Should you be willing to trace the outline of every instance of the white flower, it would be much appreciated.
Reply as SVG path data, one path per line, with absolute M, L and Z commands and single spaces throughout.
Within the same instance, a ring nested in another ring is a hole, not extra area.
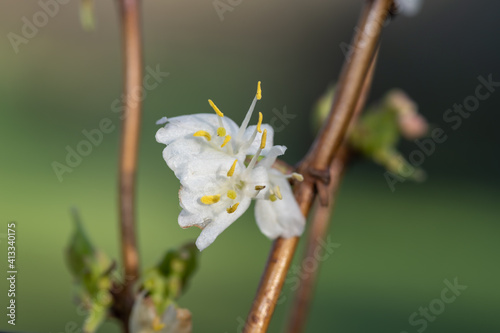
M 168 165 L 179 179 L 181 183 L 179 194 L 180 205 L 183 209 L 178 218 L 179 225 L 184 228 L 195 226 L 203 229 L 196 242 L 197 247 L 202 250 L 208 246 L 230 225 L 248 209 L 252 199 L 270 203 L 257 203 L 256 209 L 257 222 L 263 233 L 270 238 L 298 236 L 303 232 L 304 219 L 297 205 L 285 176 L 271 167 L 277 156 L 282 155 L 287 148 L 283 146 L 272 146 L 273 129 L 268 125 L 262 124 L 262 116 L 260 112 L 257 126 L 248 126 L 256 102 L 261 96 L 260 81 L 257 93 L 240 128 L 230 119 L 224 116 L 210 99 L 209 102 L 216 114 L 202 114 L 163 119 L 159 122 L 168 123 L 156 133 L 156 140 L 167 145 L 163 152 L 163 156 Z M 248 155 L 253 156 L 247 166 L 245 161 Z M 259 162 L 260 155 L 269 156 Z
M 137 296 L 132 309 L 129 325 L 129 329 L 131 333 L 192 333 L 191 313 L 186 309 L 177 308 L 172 304 L 168 306 L 164 313 L 159 317 L 156 312 L 155 307 L 151 299 L 145 296 L 147 291 L 143 291 Z

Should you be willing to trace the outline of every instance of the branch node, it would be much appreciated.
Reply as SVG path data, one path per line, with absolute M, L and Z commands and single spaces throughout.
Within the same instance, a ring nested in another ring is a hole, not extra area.
M 307 170 L 308 174 L 314 178 L 315 178 L 315 183 L 321 183 L 325 185 L 329 184 L 331 179 L 330 172 L 329 170 L 320 170 L 312 167 L 308 167 Z

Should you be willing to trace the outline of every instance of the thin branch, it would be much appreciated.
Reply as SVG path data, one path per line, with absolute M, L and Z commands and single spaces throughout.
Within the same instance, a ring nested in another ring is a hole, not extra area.
M 317 250 L 320 245 L 321 241 L 324 241 L 329 227 L 330 221 L 336 201 L 336 196 L 349 160 L 349 151 L 348 144 L 345 139 L 330 166 L 330 182 L 328 186 L 328 191 L 330 198 L 328 205 L 323 205 L 316 199 L 314 215 L 310 225 L 303 256 L 304 260 L 308 258 L 315 258 Z M 286 332 L 293 333 L 299 333 L 304 331 L 307 317 L 313 297 L 314 288 L 317 279 L 320 262 L 317 269 L 304 275 L 296 292 L 295 297 L 288 320 L 288 327 Z M 357 103 L 353 118 L 351 120 L 351 127 L 357 120 L 364 107 L 370 88 L 374 72 L 378 51 L 372 61 L 369 72 L 365 80 L 360 97 Z
M 120 318 L 127 328 L 128 320 L 134 299 L 133 286 L 139 275 L 139 263 L 135 231 L 135 186 L 141 115 L 141 100 L 137 95 L 138 90 L 142 87 L 142 50 L 140 16 L 140 0 L 120 0 L 124 61 L 124 96 L 126 96 L 126 103 L 123 116 L 123 125 L 121 139 L 121 149 L 119 167 L 119 210 L 122 253 L 125 277 L 124 278 L 124 285 L 117 298 L 120 304 L 115 305 L 121 309 Z
M 353 45 L 354 48 L 351 56 L 345 64 L 341 76 L 339 83 L 339 90 L 336 94 L 331 111 L 319 136 L 316 140 L 308 154 L 303 164 L 308 167 L 319 170 L 327 170 L 334 156 L 343 140 L 352 117 L 366 77 L 377 47 L 381 31 L 389 10 L 393 3 L 393 0 L 376 0 L 369 2 L 367 6 L 368 13 L 365 21 L 359 23 L 360 32 L 355 38 Z M 364 20 L 364 14 L 361 19 Z
M 383 23 L 394 0 L 375 0 L 368 5 L 366 20 L 358 25 L 363 33 L 355 40 L 354 49 L 350 60 L 345 66 L 339 84 L 340 88 L 336 95 L 330 114 L 326 123 L 305 160 L 300 163 L 299 170 L 305 177 L 304 181 L 295 186 L 295 195 L 303 214 L 307 216 L 313 202 L 317 188 L 322 186 L 328 178 L 329 167 L 344 138 L 360 94 L 378 43 Z M 259 333 L 266 332 L 293 257 L 299 238 L 294 237 L 286 239 L 279 238 L 274 241 L 257 293 L 248 316 L 244 330 L 245 333 Z M 326 175 L 322 178 L 317 176 L 322 173 Z
M 304 330 L 310 306 L 313 296 L 314 288 L 319 268 L 319 261 L 318 268 L 313 271 L 307 273 L 307 275 L 299 275 L 305 277 L 300 282 L 299 287 L 296 293 L 288 319 L 288 326 L 285 332 L 292 333 L 298 333 Z M 317 253 L 318 246 L 325 237 L 325 235 L 328 230 L 331 213 L 335 203 L 334 199 L 330 200 L 327 206 L 322 205 L 318 198 L 315 204 L 314 214 L 310 224 L 306 247 L 304 251 L 303 258 L 315 258 L 315 250 Z M 329 184 L 329 194 L 334 198 L 339 187 L 346 168 L 349 152 L 346 146 L 342 145 L 338 153 L 331 164 L 330 170 L 330 174 L 332 178 Z

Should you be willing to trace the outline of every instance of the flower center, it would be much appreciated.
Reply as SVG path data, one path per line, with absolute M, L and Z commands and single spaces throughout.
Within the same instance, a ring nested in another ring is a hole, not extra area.
M 211 205 L 219 203 L 226 205 L 229 200 L 229 207 L 226 206 L 226 211 L 230 214 L 236 211 L 240 202 L 233 203 L 239 196 L 244 197 L 246 188 L 248 183 L 246 180 L 249 176 L 266 144 L 267 130 L 264 129 L 259 148 L 249 164 L 242 172 L 236 172 L 236 168 L 238 161 L 236 158 L 225 175 L 229 178 L 220 186 L 220 193 L 225 193 L 227 198 L 223 198 L 221 194 L 210 195 L 206 195 L 200 198 L 201 203 L 207 205 Z M 254 196 L 258 194 L 259 191 L 264 189 L 266 185 L 257 185 L 253 187 L 256 192 Z M 277 186 L 272 194 L 275 195 L 281 199 L 281 192 Z

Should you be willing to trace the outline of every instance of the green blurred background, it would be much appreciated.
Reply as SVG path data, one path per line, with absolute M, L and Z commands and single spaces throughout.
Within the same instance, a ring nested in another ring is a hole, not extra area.
M 330 232 L 332 241 L 342 245 L 323 263 L 306 332 L 416 332 L 420 326 L 409 326 L 409 316 L 440 296 L 446 278 L 469 287 L 426 328 L 426 332 L 499 332 L 500 280 L 499 174 L 498 135 L 500 92 L 495 92 L 455 131 L 442 119 L 445 111 L 474 93 L 480 75 L 500 81 L 498 1 L 425 1 L 422 12 L 414 18 L 398 17 L 384 29 L 380 56 L 370 100 L 379 100 L 389 88 L 401 87 L 419 103 L 420 110 L 433 125 L 444 129 L 449 138 L 421 165 L 430 175 L 424 184 L 400 183 L 393 194 L 385 182 L 382 168 L 360 160 L 350 168 L 343 183 Z M 60 6 L 59 12 L 15 53 L 7 35 L 10 31 L 20 35 L 24 16 L 30 20 L 42 7 L 35 1 L 4 0 L 0 5 L 0 143 L 1 153 L 0 194 L 1 233 L 5 236 L 8 221 L 17 221 L 17 325 L 11 328 L 2 310 L 0 329 L 28 332 L 76 332 L 83 319 L 75 310 L 73 283 L 62 258 L 71 232 L 70 206 L 78 207 L 93 242 L 111 256 L 118 259 L 116 174 L 119 118 L 110 105 L 121 96 L 121 65 L 119 20 L 115 1 L 96 1 L 97 31 L 84 32 L 78 20 L 78 0 Z M 210 97 L 230 117 L 239 123 L 252 100 L 257 80 L 262 80 L 263 98 L 257 107 L 269 121 L 273 109 L 284 109 L 296 116 L 274 140 L 289 147 L 284 160 L 297 163 L 313 140 L 309 110 L 330 82 L 336 80 L 344 57 L 339 44 L 349 42 L 363 1 L 243 1 L 220 20 L 211 1 L 143 1 L 145 65 L 171 74 L 145 97 L 138 180 L 138 235 L 143 269 L 155 263 L 165 250 L 198 236 L 199 230 L 182 230 L 175 221 L 180 210 L 177 197 L 178 182 L 161 157 L 162 146 L 153 140 L 159 117 L 210 111 L 207 101 Z M 252 209 L 202 254 L 200 267 L 180 305 L 192 310 L 195 332 L 238 332 L 251 304 L 271 243 L 255 227 Z M 74 148 L 84 137 L 81 131 L 95 129 L 103 118 L 111 119 L 116 128 L 60 182 L 52 169 L 51 162 L 64 162 L 67 146 Z M 284 327 L 289 301 L 277 306 L 269 332 L 279 332 Z M 7 306 L 7 285 L 4 277 L 0 283 L 1 309 Z M 99 332 L 118 332 L 117 323 L 108 321 Z M 417 147 L 412 141 L 399 146 L 406 156 Z M 1 257 L 7 257 L 5 238 L 0 238 Z M 0 258 L 1 271 L 6 272 L 6 258 Z M 285 284 L 285 295 L 290 299 L 290 286 Z

